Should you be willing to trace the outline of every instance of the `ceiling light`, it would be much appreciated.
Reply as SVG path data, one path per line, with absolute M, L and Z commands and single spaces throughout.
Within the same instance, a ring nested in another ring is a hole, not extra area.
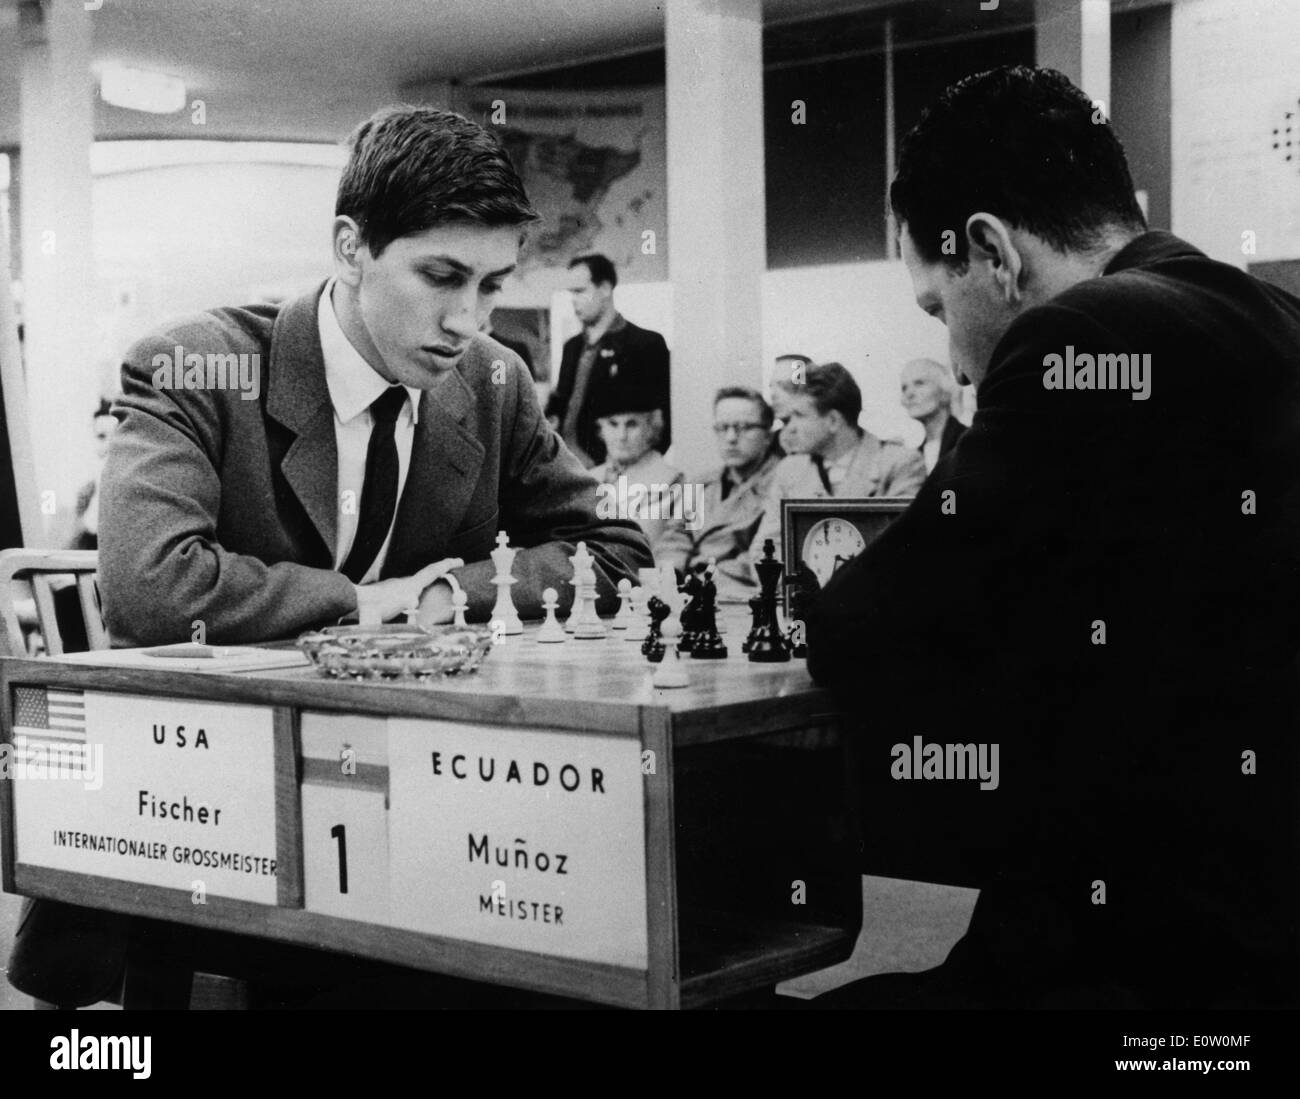
M 164 74 L 121 66 L 105 66 L 101 72 L 100 93 L 105 102 L 128 109 L 160 114 L 174 113 L 183 110 L 186 104 L 186 88 L 182 79 Z

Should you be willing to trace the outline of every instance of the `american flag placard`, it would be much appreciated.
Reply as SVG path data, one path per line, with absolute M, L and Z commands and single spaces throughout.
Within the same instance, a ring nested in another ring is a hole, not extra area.
M 85 702 L 83 690 L 46 687 L 19 686 L 14 688 L 14 735 L 35 739 L 84 743 L 86 738 Z

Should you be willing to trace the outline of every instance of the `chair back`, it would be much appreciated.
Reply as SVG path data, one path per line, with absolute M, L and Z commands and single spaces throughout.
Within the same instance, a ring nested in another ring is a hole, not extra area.
M 23 582 L 30 587 L 35 606 L 37 622 L 45 642 L 47 656 L 55 656 L 64 654 L 63 638 L 56 611 L 56 584 L 67 586 L 69 577 L 75 586 L 89 648 L 93 650 L 108 649 L 110 645 L 102 617 L 97 582 L 97 551 L 84 550 L 7 549 L 0 553 L 0 654 L 21 656 L 27 653 L 15 595 Z

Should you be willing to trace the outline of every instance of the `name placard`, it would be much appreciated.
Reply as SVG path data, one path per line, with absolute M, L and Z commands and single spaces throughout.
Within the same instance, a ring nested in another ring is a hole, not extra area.
M 557 956 L 641 968 L 647 967 L 647 932 L 644 811 L 639 742 L 633 739 L 392 718 L 388 719 L 390 915 L 396 926 L 472 941 Z
M 184 890 L 196 899 L 217 896 L 276 904 L 276 824 L 272 709 L 261 707 L 61 688 L 13 687 L 14 743 L 13 763 L 16 855 L 20 863 Z

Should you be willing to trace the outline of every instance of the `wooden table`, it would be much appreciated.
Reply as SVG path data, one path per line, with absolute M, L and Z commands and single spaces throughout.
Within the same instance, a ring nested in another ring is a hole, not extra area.
M 607 640 L 540 645 L 531 626 L 497 646 L 476 675 L 420 683 L 329 681 L 308 668 L 179 671 L 175 662 L 124 651 L 42 660 L 0 660 L 3 739 L 25 749 L 28 772 L 0 785 L 4 887 L 8 891 L 333 950 L 457 976 L 622 1006 L 675 1008 L 704 1005 L 836 963 L 850 954 L 861 923 L 860 879 L 846 868 L 843 753 L 828 695 L 813 687 L 803 663 L 752 665 L 739 650 L 747 621 L 734 613 L 723 617 L 731 653 L 725 661 L 685 661 L 692 683 L 682 690 L 656 690 L 650 665 L 620 631 Z M 54 777 L 60 748 L 82 767 L 74 777 Z

